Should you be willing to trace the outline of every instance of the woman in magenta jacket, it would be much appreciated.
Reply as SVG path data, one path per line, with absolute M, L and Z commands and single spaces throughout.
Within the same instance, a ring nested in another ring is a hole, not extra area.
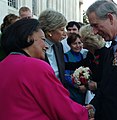
M 40 29 L 39 22 L 35 19 L 21 19 L 16 22 L 7 28 L 5 31 L 2 35 L 2 46 L 8 55 L 0 64 L 0 120 L 88 120 L 88 113 L 85 107 L 76 103 L 70 99 L 68 91 L 64 88 L 60 81 L 56 78 L 53 70 L 48 63 L 47 63 L 42 60 L 40 60 L 45 58 L 45 52 L 47 48 L 47 47 L 44 42 L 45 38 L 43 31 Z

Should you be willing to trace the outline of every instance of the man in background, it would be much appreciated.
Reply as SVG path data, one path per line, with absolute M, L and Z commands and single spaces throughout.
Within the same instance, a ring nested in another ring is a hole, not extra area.
M 26 18 L 24 17 L 28 18 L 32 18 L 33 16 L 31 10 L 27 7 L 24 6 L 19 9 L 19 14 L 20 18 Z
M 67 40 L 66 40 L 68 36 L 70 36 L 71 33 L 74 33 L 79 34 L 79 30 L 84 24 L 80 22 L 72 21 L 68 22 L 68 23 L 66 27 L 67 33 L 67 37 L 61 41 L 63 45 L 64 53 L 68 52 L 70 49 L 69 45 L 67 44 Z M 87 50 L 86 49 L 82 49 L 81 52 L 83 54 L 83 58 L 85 58 L 87 54 Z
M 67 32 L 67 36 L 65 37 L 67 37 L 72 33 L 74 33 L 78 34 L 79 32 L 80 27 L 82 27 L 78 24 L 79 23 L 75 21 L 72 21 L 68 22 L 68 23 L 66 27 Z M 64 53 L 68 52 L 70 49 L 69 44 L 68 46 L 66 38 L 61 41 L 63 45 Z

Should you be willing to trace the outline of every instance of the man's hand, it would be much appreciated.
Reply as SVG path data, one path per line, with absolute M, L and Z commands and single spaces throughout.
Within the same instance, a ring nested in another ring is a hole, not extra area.
M 95 107 L 94 109 L 93 105 L 90 104 L 86 106 L 87 111 L 88 109 L 89 120 L 94 120 L 95 111 Z

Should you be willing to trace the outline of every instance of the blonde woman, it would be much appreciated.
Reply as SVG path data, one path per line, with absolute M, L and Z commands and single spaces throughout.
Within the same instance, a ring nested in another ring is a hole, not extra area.
M 89 24 L 87 25 L 86 25 L 82 27 L 81 28 L 79 32 L 81 36 L 83 44 L 83 46 L 84 48 L 89 50 L 93 55 L 97 49 L 100 49 L 105 46 L 105 42 L 103 38 L 99 35 L 95 35 L 93 31 L 91 26 Z
M 97 87 L 98 86 L 99 86 L 101 78 L 102 70 L 103 65 L 102 67 L 103 59 L 104 59 L 103 57 L 106 52 L 107 50 L 108 52 L 108 48 L 105 47 L 105 43 L 106 43 L 103 38 L 99 35 L 97 34 L 96 36 L 94 33 L 91 26 L 89 24 L 87 25 L 86 25 L 82 27 L 81 28 L 79 32 L 80 32 L 82 43 L 83 41 L 83 46 L 86 50 L 87 48 L 89 52 L 88 51 L 86 59 L 90 60 L 90 64 L 87 64 L 87 66 L 89 66 L 92 72 L 92 80 L 96 82 L 91 82 L 88 87 L 90 88 L 88 89 L 95 91 Z
M 49 63 L 52 67 L 54 71 L 57 78 L 65 85 L 64 76 L 64 55 L 62 43 L 60 42 L 65 34 L 65 27 L 67 23 L 67 21 L 64 15 L 59 12 L 53 10 L 47 9 L 48 10 L 44 10 L 40 15 L 38 20 L 39 20 L 41 27 L 45 34 L 46 39 L 45 42 L 48 47 L 48 48 L 46 52 L 46 56 L 45 61 Z

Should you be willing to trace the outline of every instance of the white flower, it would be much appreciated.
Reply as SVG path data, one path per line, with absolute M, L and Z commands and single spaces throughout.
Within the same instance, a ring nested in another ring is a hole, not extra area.
M 78 85 L 80 85 L 82 83 L 76 78 L 75 77 L 74 82 Z
M 87 73 L 83 73 L 83 76 L 87 79 L 89 79 L 90 75 L 89 76 L 89 72 L 85 72 Z
M 89 81 L 91 71 L 90 71 L 89 67 L 84 67 L 82 66 L 80 67 L 74 71 L 73 75 L 74 79 L 74 83 L 78 84 L 79 85 L 83 82 L 79 80 L 82 78 L 83 80 L 83 78 L 87 80 L 88 83 L 88 79 Z

